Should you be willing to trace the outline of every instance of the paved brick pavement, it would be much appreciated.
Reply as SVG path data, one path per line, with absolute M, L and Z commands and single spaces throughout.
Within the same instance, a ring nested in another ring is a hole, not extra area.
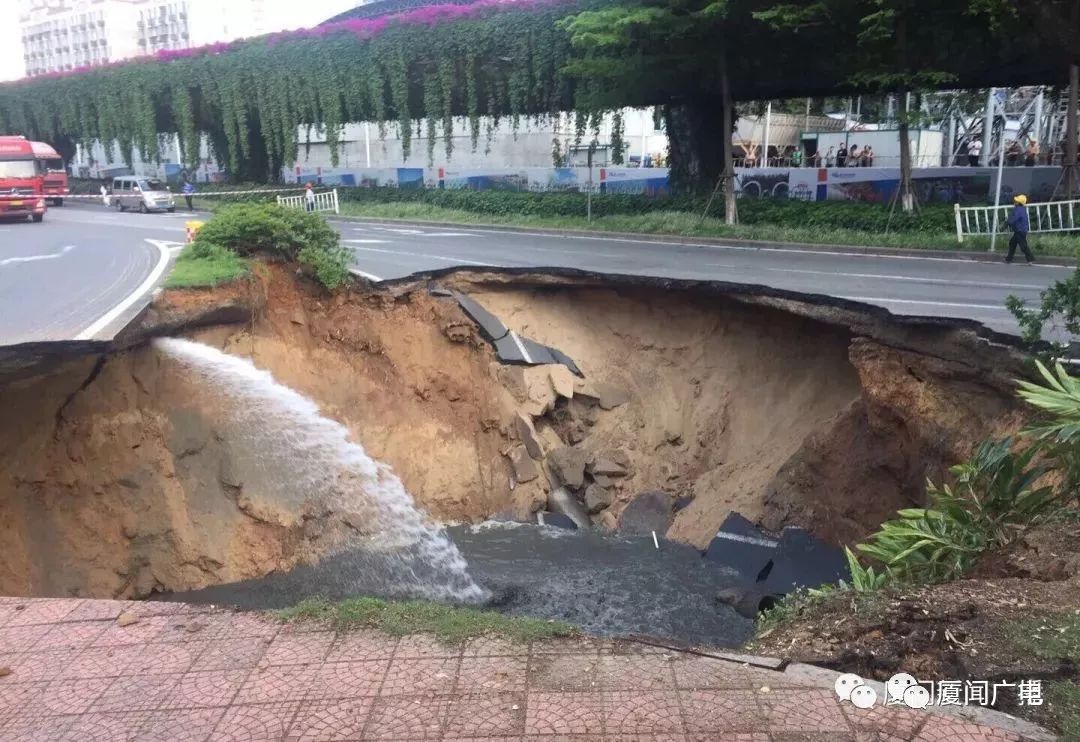
M 423 635 L 398 639 L 372 631 L 336 632 L 315 623 L 282 624 L 265 617 L 170 603 L 0 598 L 0 666 L 11 669 L 0 681 L 0 740 L 7 742 L 119 742 L 128 740 L 227 741 L 465 740 L 599 742 L 710 742 L 728 740 L 759 742 L 905 740 L 963 742 L 1022 739 L 993 728 L 906 709 L 859 710 L 837 701 L 831 690 L 815 687 L 781 673 L 629 643 L 584 639 L 536 642 L 527 647 L 496 639 L 478 639 L 451 648 Z M 125 611 L 139 618 L 126 626 L 115 620 Z

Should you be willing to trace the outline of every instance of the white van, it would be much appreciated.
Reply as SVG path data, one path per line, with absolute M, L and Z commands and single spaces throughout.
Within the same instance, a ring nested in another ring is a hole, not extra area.
M 116 209 L 123 211 L 129 208 L 138 210 L 144 213 L 154 210 L 176 211 L 173 196 L 168 187 L 164 182 L 156 178 L 131 176 L 122 176 L 113 178 L 111 202 Z

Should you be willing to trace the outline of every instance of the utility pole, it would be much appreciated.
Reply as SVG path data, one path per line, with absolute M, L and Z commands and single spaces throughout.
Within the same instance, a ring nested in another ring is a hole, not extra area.
M 979 165 L 986 167 L 990 161 L 992 141 L 993 114 L 995 103 L 995 89 L 991 88 L 988 93 L 984 120 L 983 141 L 982 152 Z
M 998 156 L 997 179 L 996 185 L 992 225 L 990 252 L 995 251 L 1001 191 L 1002 187 L 1003 165 L 1005 159 L 1004 154 L 1004 146 Z M 992 107 L 996 102 L 996 89 L 991 88 L 990 103 Z M 1004 135 L 1004 101 L 1002 101 L 1003 133 Z M 993 110 L 991 107 L 990 112 L 992 124 Z
M 948 155 L 948 160 L 945 166 L 951 166 L 955 165 L 956 140 L 956 135 L 957 123 L 955 114 L 951 114 L 949 120 L 947 149 Z
M 1028 138 L 1032 139 L 1041 146 L 1044 144 L 1043 134 L 1043 117 L 1044 95 L 1044 88 L 1040 86 L 1035 102 L 1034 120 L 1034 124 L 1032 128 L 1032 135 Z

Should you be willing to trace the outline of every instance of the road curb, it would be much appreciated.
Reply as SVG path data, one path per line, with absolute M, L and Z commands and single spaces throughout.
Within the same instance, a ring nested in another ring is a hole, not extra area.
M 540 234 L 558 237 L 583 237 L 595 239 L 630 239 L 658 243 L 688 246 L 728 246 L 774 250 L 810 251 L 869 256 L 941 258 L 993 263 L 1002 262 L 1003 252 L 991 253 L 980 251 L 896 248 L 876 246 L 836 245 L 815 243 L 773 242 L 732 238 L 704 237 L 598 230 L 579 230 L 438 221 L 414 219 L 378 218 L 336 214 L 332 219 L 350 222 L 467 229 L 472 228 L 511 233 Z M 1057 256 L 1042 256 L 1037 261 L 1043 264 L 1070 267 L 1077 266 L 1077 259 Z

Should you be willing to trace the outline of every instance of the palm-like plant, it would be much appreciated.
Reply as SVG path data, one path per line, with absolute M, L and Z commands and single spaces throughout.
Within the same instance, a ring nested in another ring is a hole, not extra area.
M 1007 545 L 1026 529 L 1042 521 L 1054 508 L 1058 500 L 1052 487 L 1040 483 L 1049 470 L 1048 464 L 1034 462 L 1040 450 L 1034 445 L 1016 453 L 1012 438 L 982 443 L 969 460 L 950 469 L 956 484 L 937 486 L 928 481 L 929 507 L 900 510 L 897 519 L 886 522 L 866 543 L 857 546 L 860 551 L 881 561 L 892 578 L 907 581 L 938 581 L 956 578 L 969 570 L 985 550 Z
M 1068 499 L 1074 499 L 1080 491 L 1080 380 L 1069 375 L 1061 363 L 1056 363 L 1053 373 L 1040 362 L 1036 361 L 1037 369 L 1047 384 L 1041 385 L 1026 381 L 1018 381 L 1019 393 L 1024 400 L 1047 413 L 1047 417 L 1026 429 L 1025 434 L 1037 440 L 1046 457 L 1055 463 L 1055 468 L 1062 476 L 1061 488 Z

